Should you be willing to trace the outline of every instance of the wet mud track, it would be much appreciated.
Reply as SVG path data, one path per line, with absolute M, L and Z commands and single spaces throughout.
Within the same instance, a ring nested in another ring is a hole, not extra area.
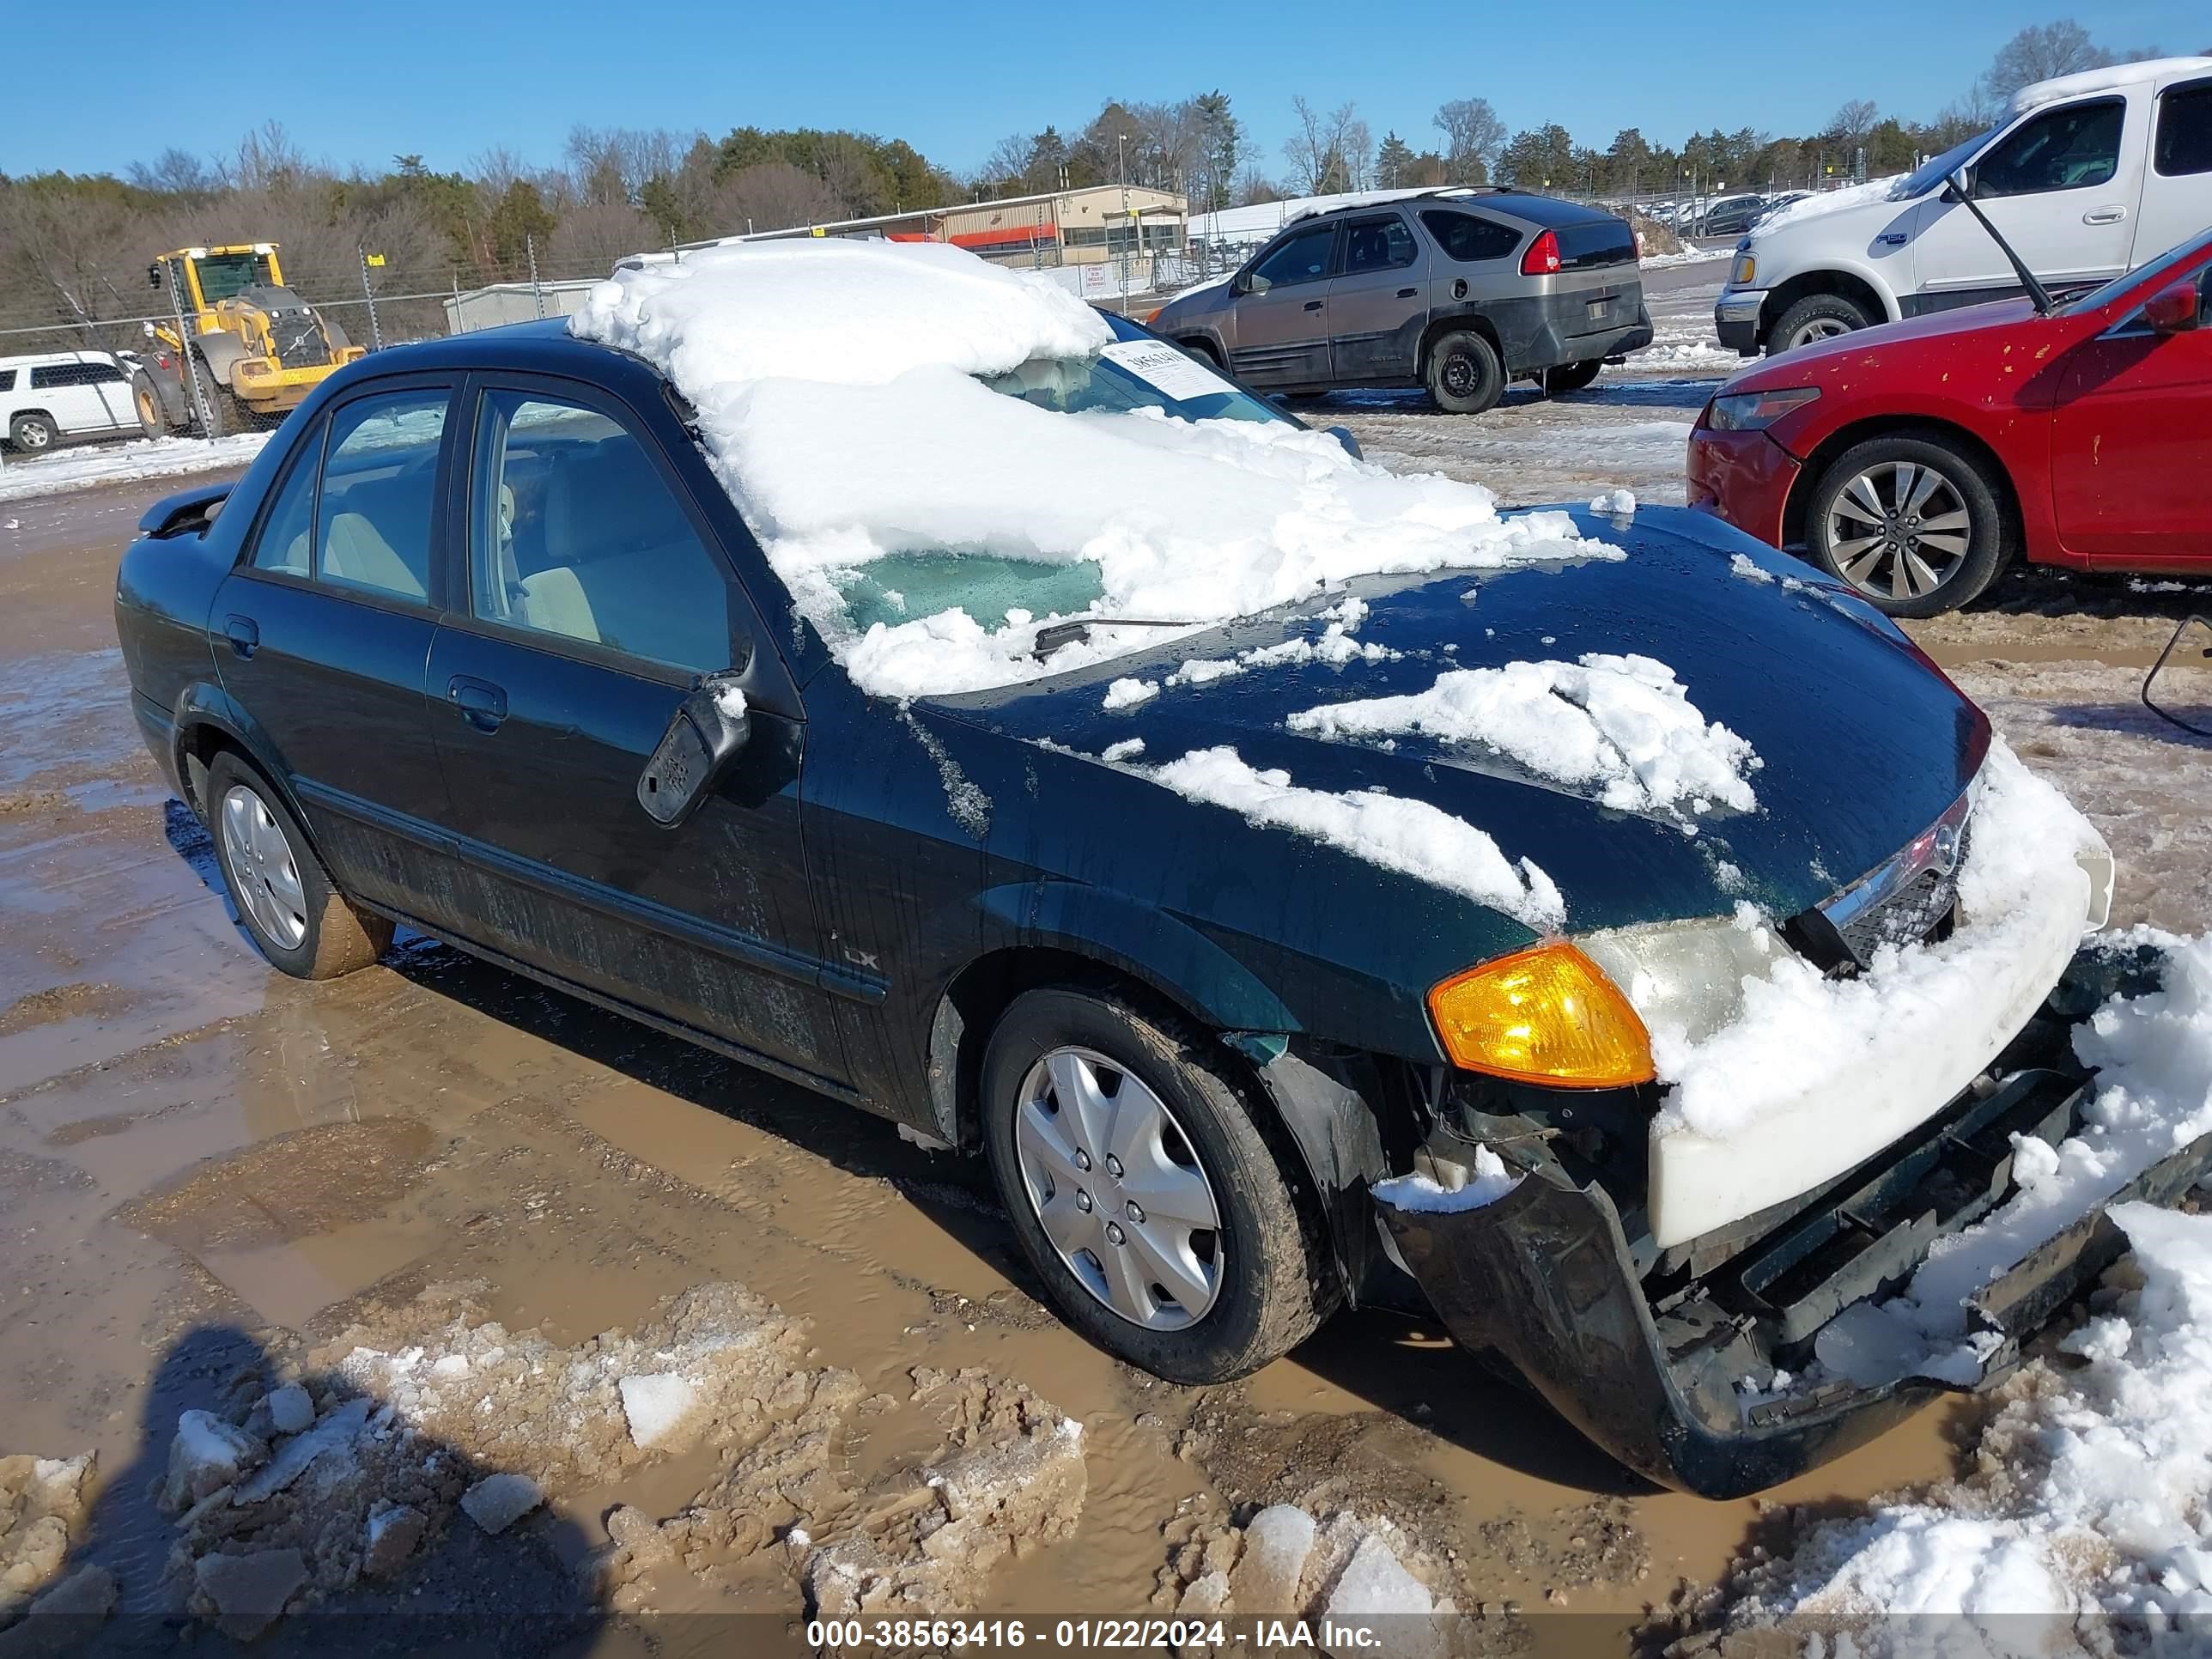
M 959 1612 L 1142 1613 L 1194 1520 L 1279 1502 L 1389 1517 L 1431 1558 L 1461 1608 L 1492 1612 L 1502 1650 L 1527 1645 L 1529 1620 L 1566 1608 L 1626 1631 L 1685 1581 L 1711 1582 L 1762 1523 L 1760 1504 L 1715 1504 L 1647 1489 L 1427 1328 L 1369 1313 L 1340 1316 L 1294 1354 L 1231 1389 L 1164 1386 L 1090 1349 L 1039 1306 L 981 1168 L 903 1144 L 888 1126 L 414 938 L 364 973 L 312 986 L 270 972 L 234 926 L 204 832 L 166 793 L 133 728 L 107 611 L 116 552 L 153 484 L 15 504 L 0 544 L 0 1455 L 94 1455 L 68 1557 L 112 1572 L 126 1621 L 208 1608 L 208 1557 L 245 1547 L 225 1511 L 167 1513 L 155 1503 L 185 1410 L 229 1412 L 296 1379 L 328 1416 L 349 1365 L 413 1376 L 471 1357 L 521 1437 L 463 1425 L 447 1435 L 449 1471 L 402 1495 L 434 1523 L 402 1577 L 386 1583 L 304 1532 L 317 1502 L 356 1520 L 398 1498 L 302 1479 L 281 1526 L 326 1608 L 518 1614 L 556 1621 L 576 1650 L 622 1650 L 641 1638 L 612 1616 L 740 1610 L 797 1619 L 807 1592 L 779 1529 L 803 1518 L 894 1535 L 899 1507 L 988 1425 L 1031 1422 L 1007 1401 L 1034 1398 L 1079 1425 L 1084 1494 L 1069 1527 L 984 1547 Z M 2007 608 L 2005 598 L 1922 635 L 2038 763 L 2062 773 L 2123 857 L 2122 919 L 2205 927 L 2206 753 L 2130 714 L 2135 653 L 2193 599 L 2118 586 Z M 782 1320 L 768 1381 L 738 1377 L 714 1433 L 645 1452 L 598 1384 L 545 1385 L 675 1329 L 686 1293 L 736 1285 Z M 1965 1416 L 1937 1408 L 1771 1498 L 1823 1509 L 1947 1471 Z M 543 1484 L 544 1504 L 495 1536 L 453 1507 L 465 1487 L 510 1468 Z M 2039 641 L 2085 643 L 2054 665 Z

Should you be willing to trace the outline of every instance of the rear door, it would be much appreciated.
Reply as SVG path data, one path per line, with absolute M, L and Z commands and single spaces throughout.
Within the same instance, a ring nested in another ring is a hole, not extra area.
M 2143 109 L 2126 93 L 2055 105 L 2026 118 L 1982 153 L 1976 163 L 1975 202 L 2033 271 L 2049 286 L 2100 284 L 2129 269 L 2147 149 Z M 2002 251 L 1965 205 L 1942 201 L 1940 187 L 1922 201 L 1914 217 L 1914 295 L 1901 296 L 1908 314 L 1988 301 L 2019 292 L 2019 283 Z
M 139 425 L 127 375 L 121 365 L 110 358 L 85 363 L 85 376 L 100 399 L 106 427 L 110 429 L 137 428 Z
M 275 751 L 340 886 L 356 896 L 434 923 L 443 921 L 435 852 L 449 811 L 424 697 L 424 671 L 435 625 L 441 554 L 438 505 L 446 468 L 452 381 L 414 377 L 374 383 L 331 408 L 302 438 L 246 539 L 245 557 L 218 590 L 209 623 L 222 682 Z
M 2212 563 L 2212 302 L 2204 288 L 2212 256 L 2197 263 L 2199 326 L 2168 337 L 2153 333 L 2135 313 L 2069 351 L 2063 368 L 2051 435 L 2053 505 L 2062 542 L 2071 551 L 2125 564 Z
M 36 365 L 30 369 L 30 405 L 45 410 L 62 433 L 74 435 L 106 431 L 113 426 L 91 372 L 94 366 L 79 362 Z
M 465 471 L 466 579 L 432 647 L 428 675 L 435 734 L 462 842 L 466 932 L 477 943 L 606 995 L 718 1037 L 811 1079 L 843 1079 L 846 1064 L 827 993 L 800 834 L 798 788 L 805 723 L 755 702 L 750 739 L 713 795 L 678 830 L 663 829 L 637 803 L 638 778 L 695 677 L 737 667 L 774 647 L 652 432 L 622 401 L 568 380 L 489 374 L 479 381 Z
M 2159 94 L 2154 115 L 2150 168 L 2144 180 L 2140 219 L 2134 247 L 2135 263 L 2150 261 L 2212 223 L 2212 76 L 2168 86 Z
M 1249 285 L 1234 303 L 1231 367 L 1240 377 L 1258 386 L 1298 386 L 1323 385 L 1328 378 L 1329 325 L 1327 306 L 1336 233 L 1334 222 L 1292 228 L 1261 255 L 1243 279 Z
M 1344 222 L 1340 273 L 1328 283 L 1328 304 L 1331 377 L 1334 381 L 1409 380 L 1416 377 L 1419 343 L 1428 316 L 1426 289 L 1428 253 L 1401 214 L 1392 210 Z

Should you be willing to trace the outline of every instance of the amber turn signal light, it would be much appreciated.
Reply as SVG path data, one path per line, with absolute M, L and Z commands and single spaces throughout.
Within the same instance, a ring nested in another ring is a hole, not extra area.
M 1501 1077 L 1570 1087 L 1623 1086 L 1649 1081 L 1656 1075 L 1648 1032 L 1632 1005 L 1597 965 L 1572 944 L 1561 940 L 1534 946 L 1457 974 L 1431 989 L 1427 1002 L 1445 1054 L 1460 1067 Z

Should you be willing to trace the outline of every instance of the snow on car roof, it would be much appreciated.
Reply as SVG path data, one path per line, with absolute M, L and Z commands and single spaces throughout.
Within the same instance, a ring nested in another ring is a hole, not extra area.
M 1352 458 L 1331 436 L 1273 420 L 1169 419 L 1160 408 L 1067 414 L 988 388 L 975 376 L 1101 356 L 1113 341 L 1103 319 L 1056 287 L 946 246 L 818 240 L 744 245 L 703 251 L 678 264 L 622 270 L 594 289 L 569 325 L 574 334 L 637 354 L 659 367 L 696 407 L 711 463 L 803 613 L 861 690 L 899 698 L 987 689 L 1085 665 L 1127 651 L 1134 639 L 1108 632 L 1039 657 L 1030 600 L 1019 597 L 1000 615 L 973 616 L 959 605 L 858 628 L 845 594 L 896 560 L 982 555 L 1035 573 L 1048 593 L 1054 569 L 1092 567 L 1075 615 L 1173 617 L 1207 625 L 1302 599 L 1356 576 L 1623 555 L 1579 536 L 1562 514 L 1503 518 L 1491 490 L 1431 474 L 1403 477 Z
M 2212 57 L 2197 56 L 2150 59 L 2111 65 L 2029 84 L 2014 94 L 2011 106 L 2015 113 L 2061 100 L 2161 80 L 2172 76 L 2212 70 Z

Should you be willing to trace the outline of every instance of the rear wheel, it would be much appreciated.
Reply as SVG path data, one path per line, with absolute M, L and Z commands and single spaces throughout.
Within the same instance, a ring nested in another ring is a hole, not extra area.
M 1768 355 L 1776 355 L 1821 340 L 1872 326 L 1875 320 L 1857 302 L 1836 294 L 1816 294 L 1800 300 L 1785 310 L 1768 337 Z
M 1597 378 L 1603 367 L 1603 361 L 1600 359 L 1559 366 L 1541 372 L 1539 378 L 1547 394 L 1570 392 L 1587 387 Z
M 1268 1141 L 1217 1056 L 1115 997 L 1057 987 L 1025 993 L 1010 1006 L 993 1033 L 981 1070 L 983 1128 L 991 1166 L 1022 1248 L 1066 1322 L 1106 1350 L 1170 1382 L 1212 1384 L 1245 1375 L 1288 1351 L 1334 1310 L 1338 1294 L 1310 1194 Z
M 41 454 L 50 451 L 55 445 L 58 434 L 52 417 L 39 412 L 27 412 L 15 417 L 9 428 L 9 441 L 20 453 Z
M 1823 471 L 1807 504 L 1807 548 L 1815 562 L 1893 617 L 1926 618 L 1965 605 L 1985 590 L 2006 562 L 2008 533 L 1999 485 L 1979 459 L 1936 438 L 1899 436 L 1873 439 L 1846 450 Z
M 296 821 L 270 784 L 228 750 L 210 767 L 206 788 L 213 839 L 226 884 L 247 933 L 273 965 L 295 977 L 315 980 L 336 977 L 372 964 L 390 945 L 393 930 L 391 921 L 355 908 L 337 890 Z
M 1496 349 L 1486 337 L 1468 330 L 1443 334 L 1431 345 L 1425 371 L 1425 385 L 1434 402 L 1444 411 L 1457 414 L 1480 414 L 1494 407 L 1503 394 L 1506 384 L 1503 366 Z

